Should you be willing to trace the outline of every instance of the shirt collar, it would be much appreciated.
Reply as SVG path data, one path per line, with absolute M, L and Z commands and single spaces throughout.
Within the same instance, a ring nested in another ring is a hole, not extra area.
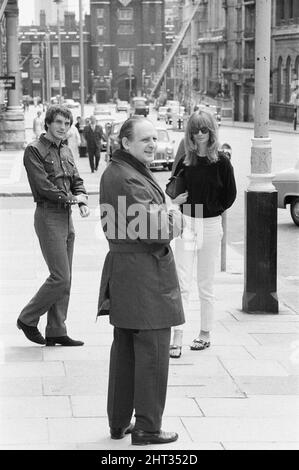
M 66 141 L 64 140 L 62 140 L 59 146 L 53 141 L 46 137 L 46 134 L 41 134 L 40 139 L 40 140 L 47 148 L 51 148 L 49 147 L 53 146 L 57 148 L 61 148 L 65 146 L 66 145 Z

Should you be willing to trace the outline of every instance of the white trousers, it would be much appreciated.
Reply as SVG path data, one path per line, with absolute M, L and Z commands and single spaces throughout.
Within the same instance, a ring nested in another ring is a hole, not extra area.
M 214 309 L 214 281 L 217 261 L 220 247 L 220 243 L 223 235 L 222 222 L 221 216 L 202 219 L 192 218 L 185 215 L 186 226 L 184 229 L 182 237 L 175 240 L 175 259 L 185 314 L 188 309 L 190 291 L 192 284 L 194 262 L 197 261 L 196 272 L 196 277 L 200 306 L 201 322 L 200 329 L 204 331 L 211 331 L 213 323 Z M 180 327 L 174 329 L 182 329 L 182 325 Z

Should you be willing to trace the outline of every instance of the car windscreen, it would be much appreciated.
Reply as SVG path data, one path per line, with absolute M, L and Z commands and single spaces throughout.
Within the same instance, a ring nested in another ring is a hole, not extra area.
M 158 137 L 158 141 L 163 142 L 167 142 L 169 141 L 168 134 L 166 131 L 162 130 L 157 130 Z

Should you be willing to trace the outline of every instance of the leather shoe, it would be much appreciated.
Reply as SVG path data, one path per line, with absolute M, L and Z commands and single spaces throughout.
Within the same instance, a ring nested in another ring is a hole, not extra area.
M 61 336 L 59 337 L 46 337 L 46 346 L 54 346 L 57 344 L 61 345 L 62 346 L 81 346 L 85 343 L 79 340 L 74 340 L 67 336 Z
M 29 326 L 25 324 L 19 319 L 17 321 L 17 327 L 21 330 L 22 330 L 26 337 L 31 341 L 35 343 L 44 345 L 46 342 L 44 337 L 42 336 L 37 327 Z
M 131 422 L 129 425 L 129 426 L 117 428 L 110 428 L 110 431 L 111 439 L 122 439 L 126 434 L 130 434 L 134 428 L 134 426 Z
M 132 435 L 132 445 L 139 445 L 160 444 L 164 444 L 176 441 L 178 438 L 178 434 L 174 432 L 165 432 L 161 430 L 157 432 L 147 432 L 140 430 L 133 430 Z

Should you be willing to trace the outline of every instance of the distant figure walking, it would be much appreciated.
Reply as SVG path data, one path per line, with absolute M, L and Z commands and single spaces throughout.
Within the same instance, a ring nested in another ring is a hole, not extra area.
M 90 123 L 84 127 L 83 134 L 86 141 L 87 147 L 87 153 L 88 153 L 91 172 L 97 171 L 100 159 L 100 155 L 102 146 L 102 140 L 105 139 L 103 129 L 101 125 L 96 124 L 96 120 L 95 116 L 90 116 Z
M 81 138 L 77 128 L 73 123 L 72 125 L 67 132 L 66 135 L 67 142 L 75 160 L 79 159 L 79 147 L 81 143 Z
M 42 112 L 39 110 L 38 109 L 37 114 L 33 121 L 33 132 L 37 140 L 43 131 L 44 120 L 43 119 L 41 116 Z

